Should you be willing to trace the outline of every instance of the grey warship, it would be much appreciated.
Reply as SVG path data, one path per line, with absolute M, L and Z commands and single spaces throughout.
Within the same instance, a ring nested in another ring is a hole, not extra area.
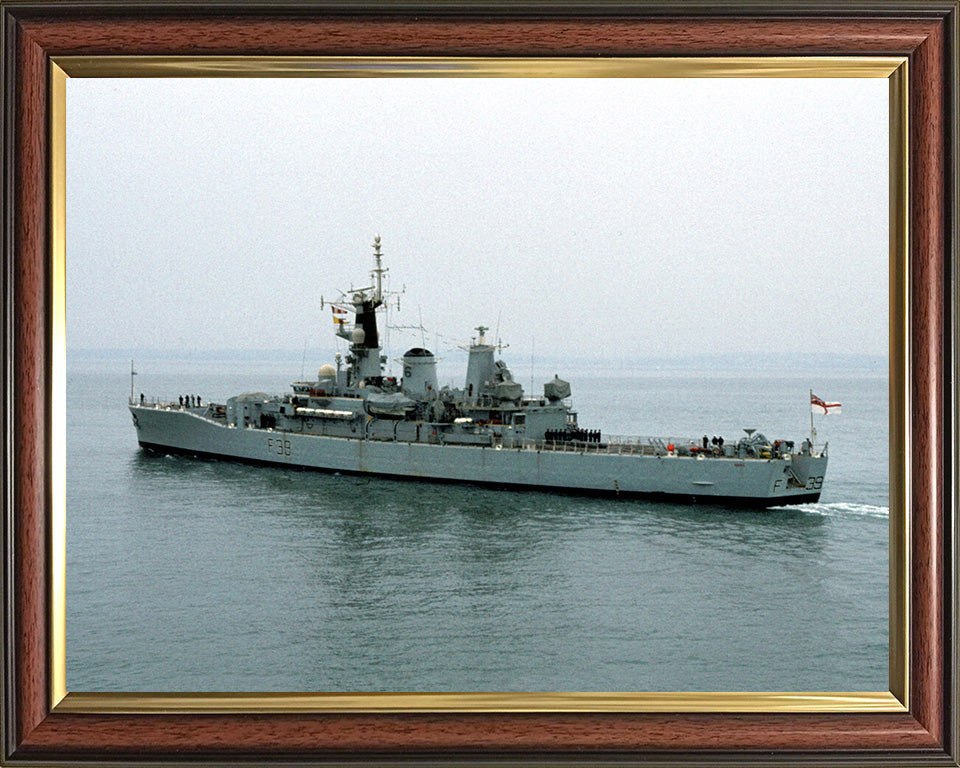
M 349 354 L 321 367 L 315 380 L 293 382 L 289 393 L 278 397 L 260 393 L 239 394 L 221 403 L 199 403 L 194 397 L 178 403 L 131 397 L 129 406 L 140 447 L 151 452 L 397 478 L 482 484 L 503 487 L 765 507 L 818 502 L 827 468 L 827 447 L 814 446 L 813 435 L 798 445 L 788 440 L 771 440 L 752 429 L 734 444 L 696 439 L 615 437 L 582 427 L 570 403 L 571 385 L 557 376 L 544 384 L 542 395 L 526 395 L 485 335 L 487 328 L 479 326 L 470 346 L 464 388 L 438 387 L 435 355 L 421 345 L 404 353 L 400 379 L 385 375 L 377 316 L 385 302 L 380 236 L 373 244 L 375 265 L 370 286 L 343 292 L 333 304 L 336 334 L 349 342 Z

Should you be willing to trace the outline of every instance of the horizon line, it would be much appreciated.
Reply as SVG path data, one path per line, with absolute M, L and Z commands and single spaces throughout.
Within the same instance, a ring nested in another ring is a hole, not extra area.
M 223 347 L 180 349 L 153 347 L 134 348 L 122 347 L 67 347 L 67 354 L 93 354 L 135 356 L 139 355 L 194 356 L 209 354 L 260 355 L 281 355 L 300 356 L 320 353 L 327 354 L 334 350 L 330 347 L 309 347 L 305 349 L 262 347 L 258 348 L 237 348 Z M 802 357 L 817 358 L 860 358 L 889 359 L 889 352 L 831 351 L 777 351 L 738 350 L 718 352 L 632 352 L 633 359 L 665 359 L 669 360 L 735 358 L 798 358 Z M 577 356 L 588 359 L 618 359 L 623 360 L 622 356 L 601 353 L 589 354 L 577 349 L 569 352 L 537 353 L 536 359 L 547 359 L 553 357 L 572 357 Z M 437 353 L 468 350 L 438 350 Z

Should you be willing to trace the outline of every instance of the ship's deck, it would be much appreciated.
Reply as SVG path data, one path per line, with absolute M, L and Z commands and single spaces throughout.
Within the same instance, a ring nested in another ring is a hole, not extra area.
M 789 452 L 759 455 L 738 451 L 735 443 L 726 443 L 722 446 L 703 447 L 701 438 L 653 436 L 603 435 L 601 440 L 556 440 L 516 438 L 508 436 L 489 435 L 490 441 L 452 442 L 433 437 L 422 442 L 452 446 L 478 447 L 483 446 L 506 450 L 541 451 L 570 453 L 628 455 L 659 457 L 681 457 L 717 460 L 767 460 L 771 458 L 788 458 Z M 132 406 L 169 411 L 187 412 L 221 426 L 226 426 L 226 416 L 222 405 L 211 403 L 197 407 L 154 401 L 139 403 L 130 401 Z M 351 435 L 322 435 L 326 437 L 345 439 L 366 439 L 378 442 L 396 442 L 392 438 L 370 436 L 363 438 Z M 816 457 L 825 455 L 827 445 L 814 445 L 809 455 Z M 270 429 L 264 431 L 279 432 L 286 431 L 281 429 Z

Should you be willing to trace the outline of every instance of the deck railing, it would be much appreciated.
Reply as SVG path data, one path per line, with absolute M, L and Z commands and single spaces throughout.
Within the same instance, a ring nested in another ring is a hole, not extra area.
M 653 456 L 665 456 L 684 448 L 685 456 L 690 448 L 702 449 L 702 438 L 623 435 L 603 434 L 599 441 L 586 441 L 509 438 L 504 439 L 491 435 L 490 446 L 512 449 L 575 453 Z M 140 402 L 139 398 L 129 398 L 128 402 L 132 405 L 164 410 L 186 410 L 207 412 L 209 402 L 200 407 L 191 407 L 176 401 L 171 402 L 152 397 Z M 741 458 L 734 442 L 725 442 L 722 450 L 714 452 L 715 446 L 710 445 L 701 455 L 707 458 Z M 810 455 L 817 457 L 824 455 L 828 444 L 816 444 L 811 447 Z M 395 435 L 377 439 L 396 440 Z M 443 443 L 441 439 L 435 438 L 428 442 Z M 455 446 L 459 443 L 448 443 Z
M 702 450 L 702 439 L 611 435 L 603 438 L 598 442 L 534 440 L 527 439 L 515 440 L 511 443 L 505 440 L 503 447 L 526 450 L 584 453 L 651 456 L 675 455 L 678 449 L 683 449 L 683 456 L 701 456 L 705 458 L 757 458 L 738 451 L 735 443 L 725 443 L 722 449 L 711 445 L 706 450 Z M 811 454 L 816 457 L 824 455 L 827 445 L 812 445 Z M 699 449 L 691 454 L 689 448 Z
M 611 437 L 598 442 L 580 441 L 560 441 L 523 439 L 514 441 L 512 445 L 508 443 L 504 447 L 520 448 L 524 450 L 548 451 L 576 453 L 616 454 L 623 455 L 665 455 L 669 453 L 668 446 L 672 444 L 677 445 L 682 444 L 665 442 L 661 445 L 654 442 L 649 442 L 642 438 L 629 438 L 625 439 L 621 437 L 615 439 Z

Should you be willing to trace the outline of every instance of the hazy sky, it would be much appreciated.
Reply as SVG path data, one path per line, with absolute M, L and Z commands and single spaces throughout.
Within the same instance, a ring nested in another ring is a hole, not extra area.
M 496 326 L 513 348 L 573 355 L 635 357 L 706 352 L 852 352 L 883 354 L 887 351 L 887 82 L 882 79 L 315 79 L 70 79 L 67 84 L 67 305 L 69 349 L 300 349 L 333 346 L 331 311 L 319 309 L 319 297 L 337 297 L 336 289 L 367 283 L 374 234 L 381 234 L 391 289 L 407 288 L 393 324 L 427 326 L 427 346 L 468 342 L 474 325 Z M 393 357 L 420 339 L 394 336 Z

